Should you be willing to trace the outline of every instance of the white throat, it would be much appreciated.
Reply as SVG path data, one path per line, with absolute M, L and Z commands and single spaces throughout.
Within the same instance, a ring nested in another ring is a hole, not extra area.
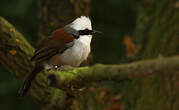
M 78 39 L 75 39 L 75 42 L 74 43 L 76 43 L 78 41 L 86 45 L 88 45 L 90 46 L 91 43 L 92 35 L 83 35 L 83 36 L 81 36 Z M 74 45 L 76 45 L 74 44 Z
M 85 36 L 80 36 L 79 38 L 74 40 L 74 45 L 70 48 L 65 51 L 60 57 L 61 63 L 62 61 L 64 65 L 78 66 L 85 60 L 86 60 L 91 50 L 90 45 L 92 36 L 90 35 L 83 35 Z

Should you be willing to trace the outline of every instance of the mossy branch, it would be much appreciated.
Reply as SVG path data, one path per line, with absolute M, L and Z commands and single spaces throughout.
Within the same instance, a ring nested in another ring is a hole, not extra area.
M 80 88 L 91 82 L 96 81 L 108 80 L 119 81 L 130 79 L 131 80 L 137 77 L 144 77 L 148 75 L 155 75 L 159 73 L 169 73 L 167 74 L 173 73 L 179 70 L 179 56 L 168 58 L 162 58 L 158 59 L 135 62 L 130 64 L 116 65 L 106 65 L 98 64 L 91 67 L 83 67 L 72 69 L 62 72 L 63 71 L 57 72 L 52 71 L 48 72 L 43 72 L 44 74 L 40 73 L 33 83 L 31 88 L 30 93 L 33 97 L 42 103 L 48 105 L 49 109 L 66 109 L 64 110 L 70 109 L 70 106 L 66 106 L 72 104 L 72 98 L 66 93 L 72 93 L 75 88 L 79 89 Z M 32 63 L 29 60 L 33 53 L 34 49 L 27 41 L 11 24 L 7 22 L 4 18 L 0 17 L 0 60 L 8 69 L 22 80 L 25 79 L 26 75 L 30 73 L 33 67 Z M 48 86 L 48 81 L 54 86 L 61 89 L 52 88 Z M 60 90 L 60 89 L 65 90 L 65 92 Z
M 130 80 L 141 77 L 145 77 L 151 75 L 155 75 L 163 73 L 169 73 L 167 74 L 174 73 L 177 71 L 179 71 L 179 56 L 175 56 L 175 57 L 168 58 L 164 58 L 149 60 L 142 61 L 136 62 L 130 64 L 114 65 L 107 65 L 97 64 L 91 67 L 84 67 L 78 68 L 63 72 L 56 72 L 52 73 L 49 77 L 50 81 L 50 84 L 55 87 L 68 90 L 70 88 L 78 88 L 82 87 L 87 84 L 90 84 L 90 82 L 97 81 L 117 81 L 117 82 L 125 80 Z

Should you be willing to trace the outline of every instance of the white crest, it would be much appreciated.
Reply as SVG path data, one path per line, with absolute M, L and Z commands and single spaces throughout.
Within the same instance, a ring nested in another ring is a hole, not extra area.
M 68 26 L 78 31 L 78 30 L 82 30 L 87 29 L 92 30 L 91 22 L 90 18 L 85 16 L 80 16 L 82 17 L 79 17 L 72 22 L 71 24 L 67 25 Z

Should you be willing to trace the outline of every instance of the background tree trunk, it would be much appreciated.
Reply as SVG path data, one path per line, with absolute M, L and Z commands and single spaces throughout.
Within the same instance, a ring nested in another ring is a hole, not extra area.
M 38 0 L 37 2 L 38 6 L 38 10 L 39 26 L 39 38 L 41 39 L 50 35 L 50 34 L 54 29 L 62 27 L 71 22 L 77 17 L 83 15 L 84 15 L 88 16 L 90 12 L 90 0 L 52 0 L 54 1 L 48 0 Z
M 160 58 L 162 57 L 171 56 L 179 54 L 179 32 L 177 28 L 179 25 L 179 17 L 177 4 L 179 0 L 157 0 L 159 1 L 153 0 L 145 0 L 137 2 L 137 19 L 136 26 L 132 39 L 136 39 L 134 41 L 139 49 L 139 53 L 136 57 L 141 60 L 142 59 L 147 59 L 156 57 Z M 179 79 L 178 72 L 167 74 L 160 74 L 159 76 L 146 78 L 134 81 L 131 82 L 130 86 L 131 87 L 121 91 L 128 91 L 127 95 L 131 91 L 137 94 L 131 97 L 132 96 L 127 96 L 131 107 L 129 107 L 126 103 L 125 106 L 127 108 L 139 110 L 149 109 L 154 110 L 175 110 L 179 109 L 179 91 L 178 86 Z
M 178 18 L 179 20 L 178 9 L 178 0 L 171 0 L 173 1 L 167 0 L 157 0 L 159 1 L 151 0 L 152 1 L 143 0 L 137 4 L 138 8 L 137 24 L 134 33 L 133 37 L 138 46 L 141 47 L 140 52 L 140 59 L 152 58 L 162 56 L 170 56 L 175 55 L 179 53 L 179 36 L 178 38 L 179 33 L 177 27 L 179 27 L 179 23 Z

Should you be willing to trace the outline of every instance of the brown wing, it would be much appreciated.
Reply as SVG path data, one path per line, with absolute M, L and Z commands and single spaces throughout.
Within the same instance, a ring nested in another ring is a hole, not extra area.
M 36 63 L 48 60 L 50 58 L 55 55 L 63 52 L 68 48 L 73 45 L 73 43 L 74 37 L 66 33 L 63 28 L 59 29 L 58 29 L 53 32 L 51 36 L 44 39 L 38 47 L 35 52 L 33 58 L 32 56 L 31 61 L 34 61 Z

